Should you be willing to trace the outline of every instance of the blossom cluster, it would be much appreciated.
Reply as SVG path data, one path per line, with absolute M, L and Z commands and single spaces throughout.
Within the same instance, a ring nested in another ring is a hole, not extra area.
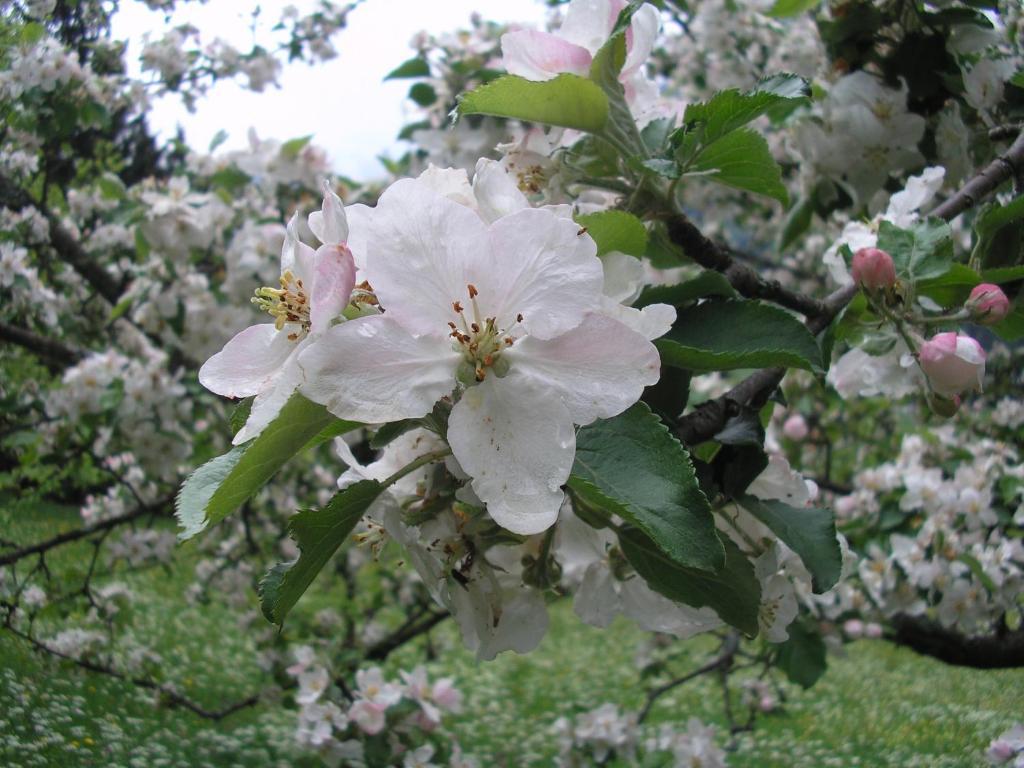
M 438 765 L 472 768 L 477 763 L 463 755 L 459 745 L 440 729 L 447 714 L 458 714 L 461 710 L 462 696 L 449 677 L 430 682 L 424 666 L 400 673 L 401 682 L 387 682 L 380 667 L 359 669 L 354 676 L 356 685 L 344 709 L 335 702 L 338 698 L 328 670 L 318 662 L 315 650 L 308 645 L 294 648 L 295 663 L 287 669 L 288 674 L 296 678 L 298 685 L 295 700 L 299 707 L 296 739 L 300 747 L 318 752 L 328 765 L 365 765 L 367 749 L 373 750 L 373 764 L 403 765 L 407 768 L 431 768 Z M 385 748 L 386 757 L 382 758 L 380 746 Z

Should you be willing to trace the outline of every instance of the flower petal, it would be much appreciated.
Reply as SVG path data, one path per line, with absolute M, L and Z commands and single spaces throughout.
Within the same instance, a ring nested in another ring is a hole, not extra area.
M 324 198 L 321 211 L 315 211 L 309 214 L 308 221 L 309 228 L 318 239 L 325 245 L 335 245 L 347 243 L 349 229 L 342 201 L 326 179 L 323 183 Z
M 645 387 L 656 383 L 660 376 L 660 358 L 654 345 L 622 323 L 600 314 L 589 314 L 578 327 L 554 339 L 545 341 L 528 336 L 504 353 L 512 365 L 506 379 L 517 388 L 527 382 L 548 395 L 557 393 L 568 409 L 574 423 L 584 425 L 598 418 L 608 418 L 622 412 L 639 399 Z
M 480 304 L 486 315 L 496 317 L 500 328 L 509 328 L 522 313 L 521 325 L 529 335 L 549 340 L 579 325 L 585 312 L 600 307 L 603 278 L 602 264 L 596 256 L 596 243 L 574 222 L 541 209 L 524 209 L 506 216 L 493 223 L 489 229 L 490 257 L 473 263 L 472 278 L 480 293 Z
M 472 188 L 480 215 L 488 223 L 495 221 L 503 216 L 529 207 L 529 203 L 517 185 L 515 180 L 498 161 L 482 157 L 477 163 L 474 175 Z
M 486 226 L 474 211 L 434 192 L 421 182 L 406 178 L 395 183 L 384 192 L 370 218 L 365 247 L 365 274 L 390 317 L 415 335 L 430 334 L 448 337 L 447 323 L 458 319 L 452 309 L 453 301 L 467 301 L 466 263 L 481 258 L 488 248 Z
M 621 11 L 628 4 L 623 0 L 575 0 L 569 4 L 564 21 L 559 31 L 561 37 L 594 53 L 606 42 Z
M 427 415 L 440 398 L 450 393 L 454 385 L 454 374 L 460 358 L 445 339 L 430 337 L 415 338 L 390 317 L 372 316 L 352 320 L 330 328 L 302 353 L 299 362 L 305 374 L 305 382 L 300 390 L 306 397 L 325 406 L 338 417 L 368 423 L 383 423 Z
M 301 242 L 298 236 L 298 215 L 296 212 L 288 222 L 285 239 L 282 248 L 281 269 L 282 274 L 290 269 L 297 279 L 302 281 L 306 285 L 312 285 L 315 272 L 315 253 L 313 249 Z
M 646 306 L 640 309 L 616 303 L 606 297 L 602 304 L 602 313 L 620 322 L 649 340 L 657 339 L 669 331 L 676 319 L 677 313 L 673 306 L 659 303 Z
M 621 71 L 623 76 L 627 76 L 643 67 L 649 58 L 660 28 L 660 14 L 653 5 L 645 3 L 633 15 L 627 37 L 628 51 Z
M 350 299 L 355 282 L 355 267 L 352 255 L 348 248 L 343 245 L 323 245 L 315 253 L 316 266 L 310 301 L 310 314 L 311 328 L 314 333 L 326 330 L 332 320 L 341 314 Z
M 365 269 L 367 242 L 369 237 L 370 223 L 374 210 L 365 204 L 355 204 L 346 208 L 346 217 L 349 224 L 349 231 L 347 245 L 352 253 L 357 269 Z
M 494 521 L 512 532 L 526 535 L 542 532 L 555 522 L 564 496 L 561 487 L 568 478 L 575 456 L 575 434 L 569 413 L 559 400 L 527 384 L 489 377 L 482 383 L 466 390 L 450 415 L 447 438 L 455 457 L 472 479 L 472 488 L 487 507 Z
M 250 326 L 237 334 L 216 354 L 206 361 L 199 371 L 199 381 L 204 387 L 222 396 L 236 398 L 257 395 L 269 385 L 295 347 L 295 343 L 289 340 L 287 330 L 278 331 L 273 323 Z
M 567 41 L 556 35 L 535 30 L 518 30 L 501 35 L 501 44 L 505 69 L 510 73 L 534 81 L 544 81 L 552 79 L 562 73 L 573 73 L 579 75 L 587 75 L 592 61 L 592 54 L 585 48 Z
M 281 410 L 298 388 L 302 381 L 303 375 L 298 363 L 298 357 L 306 340 L 297 345 L 293 344 L 293 352 L 283 364 L 279 374 L 272 381 L 269 387 L 260 392 L 254 399 L 250 413 L 243 427 L 237 432 L 232 441 L 233 445 L 239 445 L 255 437 L 278 416 Z

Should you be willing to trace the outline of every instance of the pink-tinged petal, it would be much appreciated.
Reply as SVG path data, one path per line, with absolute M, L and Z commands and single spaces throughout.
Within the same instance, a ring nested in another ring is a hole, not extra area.
M 282 245 L 281 258 L 281 272 L 283 273 L 288 270 L 293 269 L 295 261 L 295 251 L 296 247 L 299 242 L 298 229 L 298 214 L 296 211 L 286 225 L 286 232 L 284 241 Z
M 474 211 L 438 194 L 416 180 L 404 179 L 395 183 L 384 192 L 372 214 L 365 246 L 365 273 L 387 315 L 415 335 L 430 334 L 447 338 L 449 322 L 459 320 L 451 305 L 457 301 L 467 304 L 468 264 L 481 260 L 487 252 L 488 240 L 485 224 Z
M 542 532 L 555 523 L 564 495 L 561 488 L 568 478 L 575 456 L 575 433 L 569 413 L 559 399 L 524 382 L 488 377 L 485 381 L 466 390 L 453 409 L 449 420 L 448 441 L 459 464 L 472 477 L 472 489 L 486 505 L 490 515 L 499 525 L 515 533 L 526 535 Z
M 521 30 L 504 34 L 501 38 L 504 68 L 510 73 L 533 81 L 544 81 L 552 79 L 562 73 L 570 73 L 587 76 L 592 60 L 592 55 L 587 49 L 569 42 L 553 34 L 534 30 Z
M 199 371 L 199 381 L 204 387 L 222 396 L 236 398 L 257 395 L 267 387 L 296 346 L 294 342 L 288 340 L 288 327 L 279 332 L 273 324 L 258 324 L 245 329 L 233 337 L 222 350 L 206 361 Z
M 455 383 L 455 371 L 460 359 L 447 340 L 428 336 L 414 337 L 389 316 L 378 315 L 356 319 L 334 326 L 312 342 L 298 359 L 306 378 L 301 390 L 306 397 L 325 406 L 338 417 L 368 423 L 383 423 L 427 415 L 440 398 L 451 393 Z
M 564 22 L 558 32 L 559 36 L 594 53 L 607 41 L 620 13 L 627 5 L 626 0 L 574 0 L 569 4 Z
M 498 161 L 482 157 L 477 163 L 474 175 L 472 188 L 480 215 L 486 222 L 490 223 L 508 214 L 530 207 L 527 199 L 518 186 L 515 180 Z
M 621 323 L 601 314 L 589 314 L 579 326 L 557 338 L 547 341 L 529 337 L 523 339 L 505 353 L 511 365 L 506 380 L 516 388 L 526 381 L 549 396 L 556 393 L 567 407 L 574 423 L 584 425 L 600 418 L 608 418 L 622 412 L 640 398 L 644 388 L 657 382 L 660 376 L 660 358 L 653 344 Z
M 345 244 L 348 239 L 349 229 L 342 201 L 332 188 L 329 182 L 325 180 L 323 184 L 324 198 L 321 211 L 313 211 L 308 218 L 308 226 L 313 233 L 324 245 L 334 245 Z
M 244 426 L 237 432 L 232 441 L 233 445 L 239 445 L 257 436 L 275 419 L 302 382 L 302 372 L 298 364 L 298 356 L 306 341 L 293 345 L 293 352 L 285 362 L 277 376 L 271 380 L 270 385 L 255 397 L 249 416 Z
M 660 15 L 655 7 L 649 4 L 644 4 L 633 15 L 627 35 L 627 54 L 622 70 L 622 77 L 627 77 L 644 66 L 650 56 L 660 29 Z
M 507 329 L 522 315 L 521 327 L 529 334 L 544 339 L 553 338 L 578 325 L 586 312 L 600 307 L 603 282 L 603 269 L 593 239 L 574 222 L 537 209 L 524 209 L 499 219 L 489 228 L 490 248 L 489 258 L 480 259 L 473 264 L 472 281 L 479 290 L 479 304 L 483 313 L 497 318 L 499 327 Z
M 317 333 L 326 329 L 334 318 L 338 317 L 350 300 L 355 281 L 355 267 L 351 251 L 344 245 L 323 245 L 315 253 L 315 274 L 310 301 L 310 318 L 312 332 Z

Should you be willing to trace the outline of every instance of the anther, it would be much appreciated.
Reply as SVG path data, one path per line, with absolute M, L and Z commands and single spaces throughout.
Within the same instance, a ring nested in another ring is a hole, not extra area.
M 471 323 L 471 328 L 474 333 L 479 333 L 480 329 L 479 325 L 478 324 L 474 322 L 475 323 Z
M 464 310 L 460 302 L 456 301 L 452 304 L 454 312 L 461 314 Z
M 471 299 L 475 298 L 478 294 L 478 290 L 476 288 L 473 284 L 468 284 L 467 287 L 469 295 Z
M 523 316 L 520 312 L 518 315 L 517 313 L 516 320 L 518 322 L 522 322 L 523 320 Z

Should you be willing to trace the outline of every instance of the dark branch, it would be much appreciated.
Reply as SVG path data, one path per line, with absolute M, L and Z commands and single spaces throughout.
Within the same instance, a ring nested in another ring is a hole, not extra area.
M 215 721 L 221 720 L 236 712 L 257 704 L 260 699 L 259 694 L 254 694 L 220 709 L 208 709 L 177 692 L 168 685 L 159 683 L 148 678 L 134 677 L 108 666 L 69 655 L 59 651 L 41 642 L 35 638 L 8 625 L 5 629 L 30 644 L 36 652 L 45 653 L 66 660 L 85 670 L 128 682 L 138 687 L 156 691 L 169 706 L 188 710 L 203 718 Z
M 1013 178 L 1019 178 L 1024 172 L 1024 132 L 1021 132 L 1008 151 L 995 159 L 989 165 L 970 180 L 951 197 L 932 210 L 929 214 L 949 221 L 975 205 L 1006 181 Z
M 639 714 L 637 723 L 641 724 L 645 721 L 657 699 L 677 687 L 691 680 L 717 670 L 725 671 L 730 668 L 739 649 L 739 634 L 731 631 L 724 639 L 718 655 L 714 658 L 699 668 L 652 689 L 648 691 L 645 703 Z
M 127 513 L 101 521 L 89 526 L 64 532 L 42 542 L 0 555 L 0 566 L 13 564 L 26 557 L 38 554 L 44 554 L 48 551 L 59 546 L 86 538 L 94 534 L 103 532 L 150 514 L 155 514 L 168 504 L 171 500 L 164 500 L 155 504 L 141 507 Z
M 744 406 L 757 409 L 764 405 L 771 393 L 781 382 L 786 372 L 786 368 L 771 368 L 758 371 L 742 381 L 722 396 L 704 403 L 678 421 L 677 433 L 687 445 L 695 445 L 710 439 L 724 427 L 729 418 L 738 414 Z M 852 284 L 836 290 L 822 302 L 823 311 L 807 323 L 808 330 L 815 335 L 823 331 L 852 299 L 858 289 Z
M 389 636 L 367 649 L 364 659 L 374 661 L 380 661 L 386 659 L 388 655 L 407 642 L 428 631 L 451 615 L 446 612 L 438 612 L 434 611 L 428 613 L 425 618 L 415 622 L 407 622 Z
M 56 364 L 60 367 L 68 367 L 75 364 L 84 357 L 83 353 L 57 340 L 45 337 L 23 328 L 5 323 L 0 320 L 0 340 L 15 344 L 35 353 L 45 360 Z
M 7 178 L 0 175 L 0 202 L 7 206 L 18 210 L 31 206 L 36 208 L 47 220 L 49 226 L 50 242 L 61 258 L 71 266 L 98 293 L 110 303 L 116 305 L 122 293 L 122 287 L 117 280 L 93 259 L 53 213 L 44 204 L 35 202 L 21 189 Z
M 821 314 L 826 310 L 821 301 L 784 287 L 777 280 L 767 280 L 753 269 L 735 260 L 728 249 L 720 246 L 705 236 L 695 224 L 682 214 L 677 214 L 670 217 L 667 222 L 668 233 L 672 242 L 682 248 L 686 255 L 701 266 L 722 273 L 737 292 L 748 298 L 768 300 L 798 312 L 808 317 L 813 317 Z
M 981 669 L 1015 668 L 1024 667 L 1024 629 L 1009 630 L 1002 622 L 991 635 L 977 636 L 968 636 L 944 626 L 936 621 L 922 617 L 914 617 L 900 614 L 892 619 L 893 634 L 886 637 L 892 642 L 909 648 L 920 654 L 930 656 L 952 665 Z

